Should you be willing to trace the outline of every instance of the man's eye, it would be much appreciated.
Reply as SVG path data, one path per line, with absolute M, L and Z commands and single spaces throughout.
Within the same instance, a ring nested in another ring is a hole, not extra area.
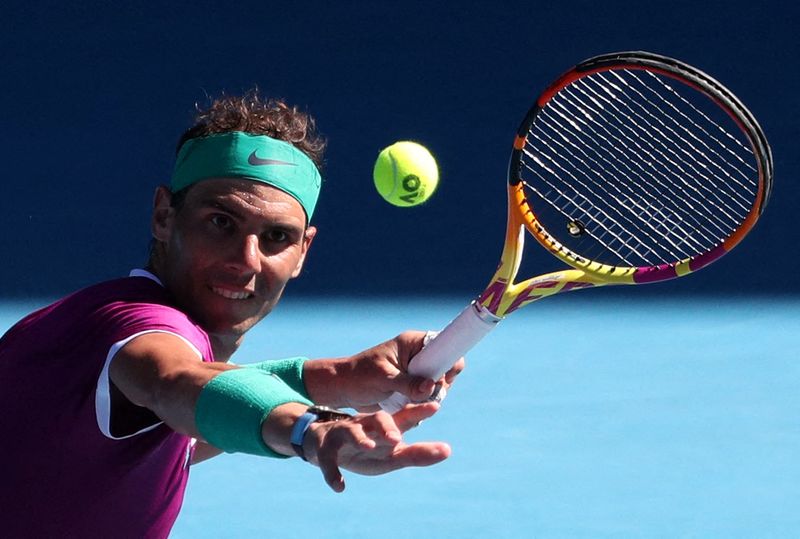
M 268 232 L 267 236 L 269 241 L 275 243 L 280 243 L 284 242 L 288 240 L 288 235 L 284 230 L 275 229 L 277 230 L 272 230 Z
M 211 223 L 217 227 L 217 228 L 225 230 L 230 228 L 232 226 L 232 222 L 230 218 L 224 215 L 219 214 L 215 214 L 210 219 Z

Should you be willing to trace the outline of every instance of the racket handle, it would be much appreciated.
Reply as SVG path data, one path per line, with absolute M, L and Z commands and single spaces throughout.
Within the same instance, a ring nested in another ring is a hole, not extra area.
M 475 301 L 465 309 L 439 333 L 427 343 L 421 351 L 409 361 L 408 372 L 413 375 L 425 377 L 434 380 L 440 379 L 453 365 L 494 328 L 501 319 L 491 313 L 484 307 Z M 395 413 L 411 401 L 403 394 L 396 392 L 379 404 L 382 409 L 390 413 Z

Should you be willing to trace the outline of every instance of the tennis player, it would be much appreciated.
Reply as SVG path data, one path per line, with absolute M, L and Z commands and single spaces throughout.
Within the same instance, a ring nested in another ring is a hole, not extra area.
M 313 360 L 297 357 L 238 367 L 229 361 L 248 331 L 275 308 L 288 281 L 298 276 L 317 230 L 310 223 L 322 184 L 319 171 L 324 145 L 310 116 L 277 100 L 264 100 L 252 91 L 243 97 L 224 97 L 212 103 L 182 137 L 170 186 L 158 187 L 154 197 L 151 256 L 146 268 L 133 270 L 129 276 L 83 289 L 22 319 L 0 339 L 0 423 L 5 448 L 0 485 L 0 534 L 4 537 L 167 537 L 181 507 L 190 464 L 225 451 L 284 458 L 298 455 L 321 468 L 326 483 L 337 492 L 345 488 L 340 469 L 373 476 L 404 467 L 430 465 L 448 458 L 450 448 L 442 442 L 404 444 L 402 433 L 437 411 L 438 404 L 428 401 L 439 383 L 448 386 L 463 367 L 462 361 L 439 382 L 411 376 L 404 371 L 410 358 L 422 348 L 422 332 L 408 332 L 352 357 Z M 377 411 L 376 404 L 397 390 L 418 402 L 393 415 Z M 338 409 L 349 408 L 365 412 L 354 416 Z

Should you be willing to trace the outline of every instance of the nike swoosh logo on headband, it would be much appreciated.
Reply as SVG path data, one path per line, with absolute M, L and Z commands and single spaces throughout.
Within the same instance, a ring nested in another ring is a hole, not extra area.
M 265 159 L 259 158 L 256 154 L 256 149 L 248 156 L 248 163 L 255 166 L 264 165 L 275 165 L 296 166 L 296 164 L 284 161 L 271 159 Z

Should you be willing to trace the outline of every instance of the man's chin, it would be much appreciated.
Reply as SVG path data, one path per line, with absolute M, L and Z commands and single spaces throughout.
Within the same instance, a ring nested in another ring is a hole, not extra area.
M 227 300 L 218 305 L 216 301 L 197 302 L 191 310 L 192 318 L 208 333 L 231 339 L 240 338 L 261 320 L 271 311 L 272 305 L 261 303 L 257 306 L 243 304 L 235 308 Z M 220 298 L 214 297 L 215 300 Z
M 200 325 L 207 333 L 234 338 L 243 336 L 248 331 L 253 328 L 256 324 L 266 316 L 267 312 L 263 313 L 255 313 L 244 316 L 235 316 L 230 313 L 208 314 L 201 319 Z
M 257 323 L 257 320 L 249 319 L 242 321 L 210 320 L 200 324 L 203 329 L 208 333 L 221 337 L 226 337 L 234 339 L 241 337 Z

